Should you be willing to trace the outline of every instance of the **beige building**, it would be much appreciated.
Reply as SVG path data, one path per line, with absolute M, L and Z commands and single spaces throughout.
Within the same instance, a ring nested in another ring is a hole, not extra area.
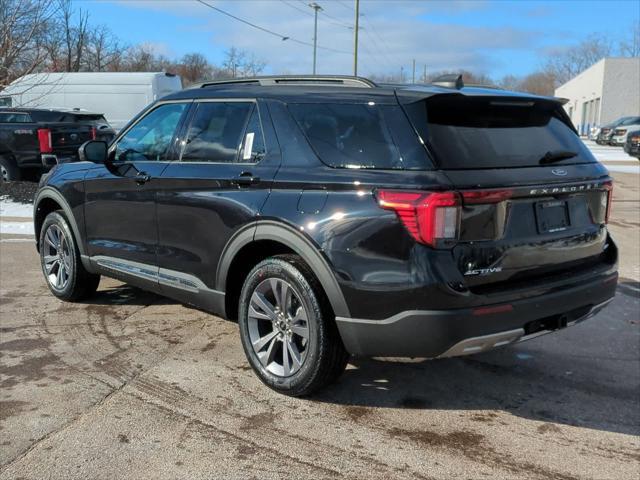
M 640 115 L 640 58 L 604 58 L 555 90 L 555 96 L 568 99 L 565 108 L 577 129 L 582 135 L 586 135 L 591 127 L 604 125 L 624 116 Z

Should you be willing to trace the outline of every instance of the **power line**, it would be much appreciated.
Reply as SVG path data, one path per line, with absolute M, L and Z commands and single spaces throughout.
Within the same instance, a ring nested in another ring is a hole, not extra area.
M 315 15 L 314 14 L 299 7 L 294 4 L 293 4 L 286 0 L 280 0 L 281 2 L 290 7 L 306 15 L 313 17 Z
M 318 12 L 329 19 L 331 20 L 324 20 L 328 23 L 339 26 L 351 29 L 353 28 L 353 26 L 349 24 L 344 23 L 341 19 L 339 19 L 327 14 L 324 10 Z M 300 3 L 306 7 L 308 6 L 307 3 L 303 0 L 299 0 Z M 306 12 L 304 13 L 308 13 L 310 12 Z
M 279 38 L 283 41 L 289 40 L 290 41 L 299 44 L 313 47 L 312 43 L 303 41 L 289 36 L 278 33 L 255 24 L 232 14 L 212 5 L 207 3 L 203 0 L 195 0 L 199 3 L 220 13 L 252 27 L 259 30 Z M 317 48 L 322 50 L 331 51 L 336 53 L 351 54 L 351 52 L 335 49 L 318 45 Z

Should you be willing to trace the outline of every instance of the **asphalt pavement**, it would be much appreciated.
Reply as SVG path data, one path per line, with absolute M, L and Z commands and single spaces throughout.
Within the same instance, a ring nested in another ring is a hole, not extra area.
M 620 281 L 615 301 L 595 318 L 557 333 L 480 355 L 431 361 L 419 359 L 354 359 L 338 382 L 314 398 L 295 399 L 277 395 L 262 385 L 250 370 L 242 352 L 236 324 L 105 278 L 95 299 L 74 305 L 54 299 L 45 285 L 31 236 L 0 232 L 0 479 L 131 479 L 296 478 L 429 479 L 433 478 L 594 479 L 639 479 L 640 466 L 640 175 L 614 172 L 616 181 L 614 209 L 610 228 L 621 250 Z

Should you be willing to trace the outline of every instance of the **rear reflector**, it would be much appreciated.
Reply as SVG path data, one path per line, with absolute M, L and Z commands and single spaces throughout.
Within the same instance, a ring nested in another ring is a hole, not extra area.
M 51 131 L 48 129 L 38 129 L 37 131 L 40 153 L 51 153 L 53 152 L 51 135 Z
M 500 313 L 504 313 L 513 311 L 513 306 L 510 304 L 499 305 L 486 307 L 481 307 L 473 309 L 472 313 L 477 316 L 484 315 Z
M 438 240 L 457 239 L 460 216 L 460 196 L 455 192 L 426 192 L 379 190 L 377 196 L 379 204 L 382 208 L 395 211 L 402 223 L 416 241 L 435 247 Z
M 96 141 L 97 133 L 96 127 L 91 127 L 91 139 Z
M 465 204 L 483 204 L 498 203 L 510 198 L 513 193 L 511 190 L 470 190 L 468 191 L 463 191 L 462 194 Z
M 608 224 L 610 216 L 613 197 L 613 183 L 614 182 L 610 181 L 609 182 L 605 182 L 604 187 L 607 193 L 606 196 L 606 200 L 607 204 L 606 206 L 605 223 Z

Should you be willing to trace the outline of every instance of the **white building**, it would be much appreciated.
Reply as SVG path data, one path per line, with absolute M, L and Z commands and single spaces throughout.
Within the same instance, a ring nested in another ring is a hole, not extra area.
M 582 135 L 586 135 L 591 127 L 603 125 L 625 116 L 640 115 L 640 58 L 604 58 L 555 90 L 555 96 L 570 100 L 565 105 L 566 110 L 577 129 Z

